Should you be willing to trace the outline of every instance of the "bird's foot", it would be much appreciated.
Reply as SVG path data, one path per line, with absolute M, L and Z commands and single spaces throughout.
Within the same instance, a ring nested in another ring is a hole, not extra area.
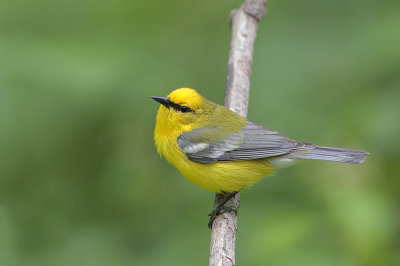
M 233 193 L 227 194 L 223 200 L 214 208 L 212 212 L 207 215 L 211 217 L 210 218 L 208 224 L 208 226 L 211 230 L 214 221 L 219 215 L 226 212 L 230 212 L 232 211 L 236 213 L 237 215 L 237 209 L 235 208 L 224 206 L 225 204 L 237 194 L 237 192 L 235 192 Z
M 227 212 L 235 212 L 237 215 L 237 210 L 235 208 L 224 206 L 220 206 L 222 207 L 216 206 L 218 207 L 214 208 L 212 212 L 207 215 L 210 216 L 209 223 L 208 221 L 208 226 L 211 230 L 214 221 L 219 215 L 224 213 Z

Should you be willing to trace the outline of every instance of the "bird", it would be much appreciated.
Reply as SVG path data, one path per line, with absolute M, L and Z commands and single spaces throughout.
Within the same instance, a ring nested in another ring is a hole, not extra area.
M 302 159 L 321 160 L 357 164 L 363 163 L 369 153 L 361 150 L 318 146 L 314 144 L 290 139 L 284 134 L 253 122 L 226 108 L 207 99 L 191 88 L 184 87 L 174 90 L 166 97 L 160 97 L 152 96 L 151 98 L 161 104 L 157 113 L 154 134 L 155 145 L 160 156 L 164 156 L 168 162 L 175 166 L 186 179 L 203 189 L 224 195 L 224 200 L 209 213 L 210 218 L 209 225 L 210 229 L 214 220 L 220 213 L 231 209 L 223 207 L 225 203 L 239 192 L 279 169 Z

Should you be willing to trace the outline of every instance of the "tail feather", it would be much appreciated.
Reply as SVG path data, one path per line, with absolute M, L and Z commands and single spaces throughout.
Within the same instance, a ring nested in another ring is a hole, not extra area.
M 292 154 L 291 158 L 296 159 L 304 159 L 323 160 L 339 162 L 358 164 L 362 163 L 366 158 L 369 153 L 364 151 L 358 150 L 348 149 L 329 147 L 319 146 L 315 146 L 315 148 L 306 149 L 296 152 Z

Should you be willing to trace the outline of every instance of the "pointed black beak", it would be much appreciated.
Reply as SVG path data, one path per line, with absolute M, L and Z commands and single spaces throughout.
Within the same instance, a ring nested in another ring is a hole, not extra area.
M 169 107 L 169 106 L 171 102 L 170 103 L 170 98 L 168 97 L 160 97 L 152 96 L 151 98 L 156 101 L 160 103 L 161 104 L 162 104 L 167 107 Z

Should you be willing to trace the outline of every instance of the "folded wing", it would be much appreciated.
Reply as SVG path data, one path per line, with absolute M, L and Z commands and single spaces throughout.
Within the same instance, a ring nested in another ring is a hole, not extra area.
M 212 136 L 225 135 L 221 134 L 222 129 L 217 127 L 206 129 L 202 128 L 183 133 L 178 139 L 178 145 L 183 150 L 190 160 L 204 164 L 223 161 L 250 160 L 284 155 L 296 150 L 312 149 L 316 146 L 313 144 L 295 141 L 288 138 L 283 134 L 252 122 L 249 122 L 240 132 L 210 141 Z

